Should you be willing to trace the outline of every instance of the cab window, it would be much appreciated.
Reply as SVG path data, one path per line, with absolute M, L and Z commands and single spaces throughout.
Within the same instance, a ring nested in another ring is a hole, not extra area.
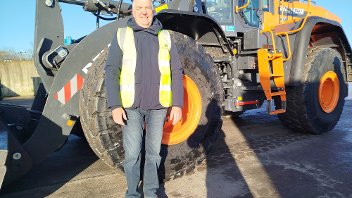
M 214 18 L 219 24 L 232 24 L 233 22 L 233 0 L 206 0 L 206 8 L 207 14 Z
M 260 17 L 257 15 L 260 7 L 259 2 L 259 0 L 251 0 L 249 6 L 242 10 L 241 11 L 248 25 L 256 27 L 260 27 L 259 26 Z M 239 0 L 239 6 L 242 6 L 246 4 L 248 0 Z
M 262 0 L 262 6 L 263 6 L 262 10 L 265 11 L 269 12 L 270 9 L 269 5 L 270 7 L 269 2 L 269 0 Z

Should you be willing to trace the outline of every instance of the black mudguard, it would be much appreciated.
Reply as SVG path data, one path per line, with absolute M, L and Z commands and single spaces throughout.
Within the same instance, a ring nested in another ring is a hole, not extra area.
M 288 86 L 295 86 L 301 84 L 301 78 L 304 68 L 303 69 L 305 59 L 308 52 L 308 46 L 310 41 L 310 37 L 312 32 L 315 25 L 319 23 L 324 23 L 329 24 L 336 28 L 342 41 L 344 45 L 346 52 L 351 54 L 351 47 L 340 23 L 334 21 L 319 17 L 309 17 L 303 29 L 297 34 L 294 45 L 293 51 L 292 62 L 288 82 Z
M 202 44 L 214 45 L 218 45 L 222 47 L 226 51 L 232 54 L 233 56 L 233 52 L 228 41 L 224 32 L 221 27 L 214 19 L 207 15 L 194 12 L 182 11 L 167 9 L 169 10 L 163 10 L 155 16 L 163 23 L 163 28 L 181 33 L 190 37 Z

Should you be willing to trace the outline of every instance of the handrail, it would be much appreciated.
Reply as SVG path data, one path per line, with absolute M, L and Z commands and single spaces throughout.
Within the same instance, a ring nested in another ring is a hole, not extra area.
M 276 53 L 277 55 L 276 46 L 275 39 L 273 31 L 269 31 L 271 35 L 271 36 L 273 47 L 274 54 L 273 52 L 272 56 L 268 57 L 270 61 L 271 60 L 274 60 L 275 58 Z
M 247 0 L 247 2 L 244 6 L 238 7 L 236 4 L 235 11 L 237 14 L 239 10 L 247 8 L 249 5 L 251 0 Z
M 297 29 L 286 32 L 280 32 L 275 34 L 278 35 L 282 35 L 287 33 L 288 34 L 292 34 L 298 32 L 302 30 L 309 16 L 309 12 L 304 19 L 300 27 Z
M 273 31 L 269 31 L 271 35 L 272 42 L 273 48 L 273 54 L 269 57 L 267 58 L 270 60 L 274 60 L 275 58 L 275 54 L 276 56 L 277 52 L 276 46 L 275 39 Z M 287 60 L 291 59 L 292 56 L 291 45 L 288 33 L 284 33 L 286 37 L 286 40 L 288 48 L 288 55 L 287 57 L 283 59 L 283 61 L 287 61 Z M 282 35 L 278 35 L 276 36 L 280 36 Z
M 311 0 L 308 0 L 307 14 L 304 19 L 302 23 L 298 29 L 293 30 L 286 32 L 281 32 L 275 33 L 276 36 L 280 36 L 285 35 L 287 40 L 288 50 L 288 55 L 287 57 L 283 59 L 283 61 L 287 61 L 287 60 L 291 59 L 292 55 L 291 46 L 289 36 L 289 34 L 292 34 L 301 31 L 305 25 L 309 16 L 310 16 L 310 10 Z M 273 48 L 273 52 L 272 56 L 268 57 L 271 60 L 275 59 L 275 55 L 277 54 L 276 44 L 275 41 L 275 37 L 273 31 L 261 31 L 261 33 L 269 32 L 271 35 L 272 42 Z
M 307 14 L 304 19 L 301 25 L 298 29 L 289 31 L 287 32 L 280 32 L 275 34 L 278 35 L 282 35 L 287 33 L 288 34 L 292 34 L 298 32 L 302 30 L 307 20 L 310 15 L 310 10 L 311 0 L 308 0 Z
M 292 55 L 291 46 L 289 37 L 288 33 L 285 33 L 286 39 L 287 39 L 288 53 L 289 53 L 288 57 L 283 59 L 283 61 L 287 61 L 287 60 L 291 59 Z

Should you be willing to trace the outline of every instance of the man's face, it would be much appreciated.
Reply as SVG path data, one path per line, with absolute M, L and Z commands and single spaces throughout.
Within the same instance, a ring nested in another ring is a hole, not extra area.
M 147 28 L 151 26 L 153 18 L 153 9 L 152 5 L 151 0 L 134 0 L 133 5 L 132 14 L 135 20 L 138 25 L 144 28 Z

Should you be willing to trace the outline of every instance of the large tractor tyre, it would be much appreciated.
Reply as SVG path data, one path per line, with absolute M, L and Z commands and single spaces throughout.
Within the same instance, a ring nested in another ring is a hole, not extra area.
M 304 72 L 302 76 L 301 85 L 294 87 L 289 87 L 287 90 L 287 111 L 283 114 L 279 114 L 279 118 L 283 124 L 298 132 L 315 134 L 319 134 L 327 132 L 334 128 L 338 121 L 342 112 L 344 104 L 344 99 L 347 95 L 347 86 L 345 76 L 345 71 L 341 55 L 336 50 L 328 48 L 316 48 L 309 51 L 304 67 Z
M 185 92 L 182 124 L 179 124 L 172 128 L 170 124 L 166 123 L 164 132 L 163 143 L 161 152 L 162 162 L 160 169 L 160 176 L 162 180 L 169 180 L 182 175 L 194 169 L 196 165 L 202 161 L 206 156 L 207 152 L 211 149 L 222 127 L 222 121 L 221 116 L 222 112 L 223 92 L 223 88 L 220 76 L 211 56 L 207 54 L 204 48 L 189 37 L 172 31 L 171 34 L 175 42 L 184 71 L 186 77 L 184 81 Z M 170 137 L 169 143 L 166 141 Z M 181 134 L 185 134 L 184 138 Z
M 121 167 L 124 156 L 122 141 L 122 134 L 120 126 L 114 123 L 111 112 L 107 107 L 107 103 L 104 80 L 105 75 L 104 68 L 108 53 L 108 49 L 104 49 L 103 53 L 93 62 L 84 81 L 84 85 L 81 91 L 79 100 L 80 120 L 84 135 L 91 148 L 92 148 L 96 155 L 106 163 L 112 167 Z
M 222 95 L 222 83 L 211 57 L 205 54 L 203 47 L 190 38 L 181 34 L 171 32 L 174 41 L 179 52 L 179 56 L 183 66 L 184 72 L 184 97 L 183 118 L 177 125 L 172 126 L 170 122 L 166 122 L 164 128 L 164 134 L 162 142 L 161 157 L 162 157 L 159 174 L 161 180 L 168 180 L 181 176 L 192 169 L 205 158 L 205 154 L 212 146 L 222 126 L 221 111 Z M 87 75 L 80 97 L 80 117 L 83 130 L 88 142 L 98 156 L 110 166 L 122 168 L 122 162 L 124 158 L 124 153 L 122 143 L 122 132 L 120 126 L 114 123 L 111 115 L 111 111 L 106 107 L 106 96 L 104 82 L 104 67 L 107 56 L 107 49 L 96 60 L 91 67 Z

